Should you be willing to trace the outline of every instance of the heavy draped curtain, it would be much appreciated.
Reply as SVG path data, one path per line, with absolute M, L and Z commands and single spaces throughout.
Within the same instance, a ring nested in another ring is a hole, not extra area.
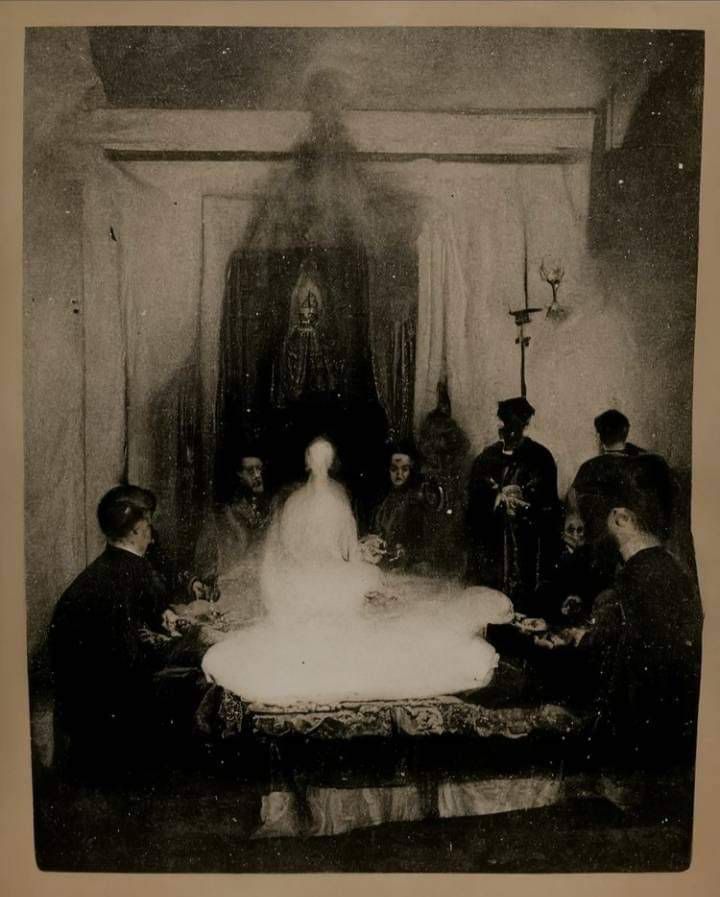
M 558 463 L 561 493 L 567 488 L 580 461 L 596 452 L 592 419 L 608 407 L 621 407 L 634 423 L 634 434 L 639 442 L 654 445 L 645 397 L 636 385 L 652 377 L 640 354 L 631 323 L 620 307 L 609 304 L 586 243 L 588 183 L 581 164 L 511 165 L 438 165 L 419 163 L 406 169 L 407 183 L 427 181 L 426 212 L 418 242 L 419 269 L 415 393 L 415 425 L 436 405 L 436 382 L 446 377 L 454 416 L 467 432 L 476 451 L 496 438 L 496 402 L 520 394 L 520 365 L 516 326 L 509 312 L 522 307 L 525 301 L 525 256 L 527 252 L 528 305 L 542 308 L 526 331 L 531 338 L 527 353 L 528 398 L 538 411 L 529 432 L 551 449 Z M 546 318 L 545 311 L 552 298 L 551 288 L 539 275 L 542 259 L 559 256 L 566 272 L 558 296 L 568 313 L 561 323 Z
M 523 302 L 523 234 L 527 232 L 530 305 L 548 305 L 551 291 L 537 273 L 543 255 L 561 255 L 566 271 L 559 298 L 571 311 L 566 321 L 556 325 L 539 315 L 531 326 L 528 359 L 529 398 L 537 409 L 534 435 L 556 454 L 563 488 L 578 463 L 593 452 L 592 416 L 607 407 L 618 405 L 635 421 L 636 442 L 656 442 L 642 425 L 653 373 L 642 367 L 630 323 L 622 308 L 608 304 L 585 245 L 586 191 L 581 165 L 494 165 L 418 162 L 383 164 L 383 174 L 419 197 L 416 241 L 368 253 L 368 279 L 371 297 L 370 329 L 375 346 L 373 377 L 392 430 L 402 436 L 435 405 L 437 380 L 446 374 L 454 413 L 477 451 L 494 438 L 496 400 L 519 392 L 519 372 L 515 327 L 508 311 Z M 90 508 L 105 488 L 125 475 L 154 489 L 160 498 L 159 526 L 169 542 L 189 537 L 208 493 L 217 424 L 215 402 L 227 261 L 243 242 L 253 203 L 269 168 L 262 165 L 147 163 L 118 166 L 88 187 L 86 240 L 87 326 L 88 534 L 96 533 Z M 416 377 L 410 387 L 403 376 L 414 364 Z

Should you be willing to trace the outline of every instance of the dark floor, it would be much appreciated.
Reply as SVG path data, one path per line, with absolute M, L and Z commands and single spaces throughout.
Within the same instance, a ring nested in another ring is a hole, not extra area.
M 676 820 L 649 824 L 634 823 L 609 801 L 588 798 L 546 808 L 479 817 L 389 824 L 332 837 L 248 840 L 258 820 L 260 795 L 254 786 L 182 775 L 169 786 L 141 791 L 112 793 L 59 785 L 47 771 L 36 776 L 36 841 L 38 866 L 47 871 L 208 872 L 542 872 L 679 871 L 689 866 L 690 826 Z
M 475 817 L 386 824 L 332 837 L 250 839 L 259 824 L 261 793 L 297 778 L 298 769 L 310 770 L 309 779 L 334 788 L 355 784 L 337 771 L 356 770 L 365 784 L 395 783 L 398 768 L 405 768 L 422 779 L 429 770 L 475 777 L 490 767 L 497 775 L 534 766 L 566 777 L 574 774 L 553 739 L 484 740 L 482 747 L 448 739 L 347 742 L 341 747 L 319 743 L 293 749 L 284 741 L 282 759 L 259 748 L 253 739 L 225 745 L 194 746 L 186 757 L 173 748 L 163 755 L 162 771 L 151 774 L 149 787 L 88 788 L 61 781 L 51 768 L 51 707 L 42 703 L 33 716 L 33 780 L 35 796 L 35 837 L 37 865 L 44 871 L 180 872 L 529 872 L 681 871 L 690 865 L 692 790 L 681 784 L 679 793 L 650 781 L 649 793 L 662 792 L 667 811 L 653 810 L 655 822 L 639 822 L 607 799 L 587 796 L 550 807 Z

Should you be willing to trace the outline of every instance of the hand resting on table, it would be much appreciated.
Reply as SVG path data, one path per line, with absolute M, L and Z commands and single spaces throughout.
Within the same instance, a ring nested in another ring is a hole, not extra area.
M 556 632 L 548 632 L 534 636 L 534 642 L 537 646 L 551 650 L 558 647 L 577 646 L 581 641 L 587 630 L 579 628 L 567 628 Z

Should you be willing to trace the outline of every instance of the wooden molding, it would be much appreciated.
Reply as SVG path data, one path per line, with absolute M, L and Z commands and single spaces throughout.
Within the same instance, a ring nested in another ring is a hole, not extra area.
M 565 110 L 497 110 L 477 113 L 351 112 L 344 117 L 347 130 L 359 157 L 371 161 L 407 161 L 419 158 L 432 158 L 444 161 L 523 161 L 552 162 L 587 158 L 592 150 L 596 111 L 591 109 Z M 293 157 L 296 146 L 308 131 L 311 118 L 304 112 L 109 110 L 100 110 L 89 114 L 88 131 L 80 138 L 102 146 L 111 159 L 129 161 L 169 160 L 176 161 L 282 161 Z

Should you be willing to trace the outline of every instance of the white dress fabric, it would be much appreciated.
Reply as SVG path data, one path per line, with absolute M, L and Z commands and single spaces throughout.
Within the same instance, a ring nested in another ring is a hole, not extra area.
M 260 574 L 265 616 L 224 638 L 204 655 L 203 668 L 207 678 L 250 702 L 287 706 L 299 703 L 327 704 L 332 702 L 424 698 L 479 688 L 489 684 L 498 660 L 496 652 L 481 636 L 486 623 L 507 621 L 513 610 L 506 596 L 485 588 L 462 589 L 456 584 L 424 577 L 382 574 L 378 567 L 362 560 L 355 521 L 344 489 L 327 476 L 327 464 L 315 465 L 307 483 L 291 495 L 270 526 Z

